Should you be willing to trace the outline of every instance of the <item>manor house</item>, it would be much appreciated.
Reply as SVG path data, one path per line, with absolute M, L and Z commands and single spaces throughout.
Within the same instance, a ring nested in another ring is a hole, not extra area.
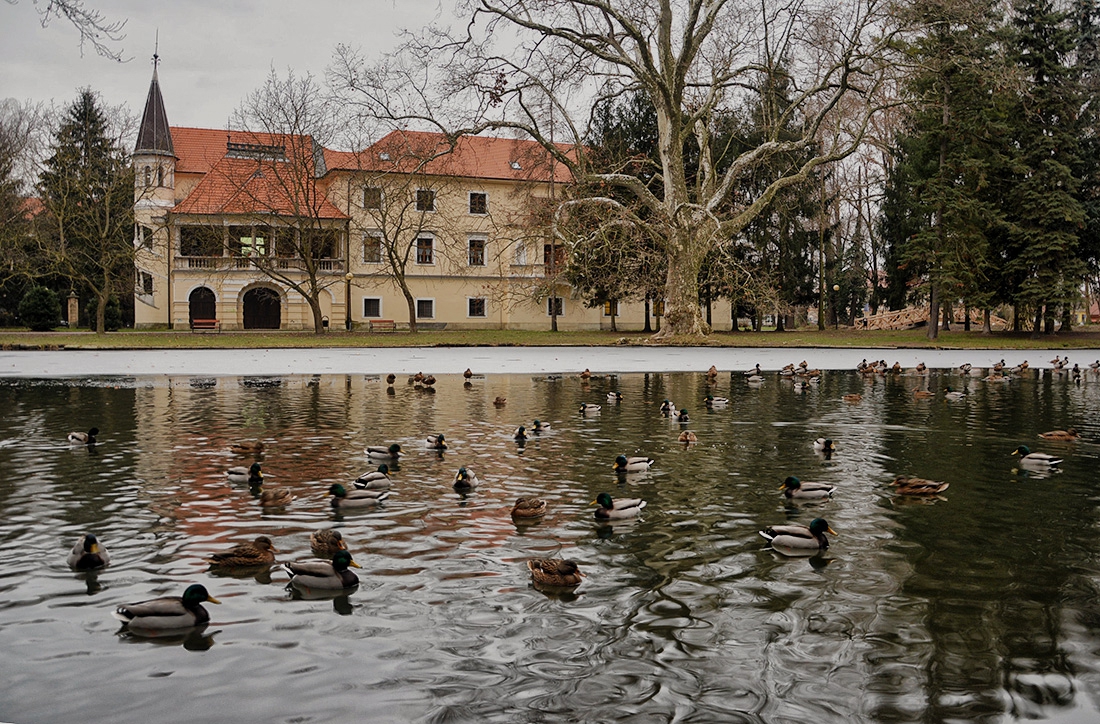
M 324 148 L 308 135 L 169 126 L 155 67 L 133 156 L 135 172 L 136 328 L 187 329 L 195 320 L 216 321 L 222 329 L 313 329 L 316 320 L 337 330 L 408 323 L 411 314 L 421 328 L 550 329 L 553 319 L 559 329 L 611 329 L 612 312 L 619 329 L 642 329 L 645 311 L 641 301 L 588 308 L 558 276 L 565 258 L 561 244 L 551 244 L 545 230 L 550 206 L 571 178 L 568 170 L 534 142 L 496 137 L 463 137 L 451 145 L 442 134 L 396 131 L 355 153 Z M 714 316 L 729 320 L 728 304 Z

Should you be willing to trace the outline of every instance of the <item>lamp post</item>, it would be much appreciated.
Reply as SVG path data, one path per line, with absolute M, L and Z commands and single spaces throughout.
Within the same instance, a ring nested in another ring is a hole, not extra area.
M 345 274 L 345 329 L 350 332 L 352 327 L 351 312 L 351 283 L 354 277 L 353 273 L 349 271 Z
M 834 301 L 833 305 L 834 309 L 834 330 L 838 329 L 839 318 L 838 299 L 838 294 L 840 290 L 840 286 L 838 284 L 834 284 L 832 288 L 834 295 Z

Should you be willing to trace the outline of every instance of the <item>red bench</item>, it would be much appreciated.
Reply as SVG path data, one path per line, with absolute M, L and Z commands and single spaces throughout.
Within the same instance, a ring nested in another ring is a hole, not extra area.
M 220 332 L 220 320 L 216 319 L 192 319 L 190 324 L 191 330 L 193 333 L 197 331 L 209 331 Z

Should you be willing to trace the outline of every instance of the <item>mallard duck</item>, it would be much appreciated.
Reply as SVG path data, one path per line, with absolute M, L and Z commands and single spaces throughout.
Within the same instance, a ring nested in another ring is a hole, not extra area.
M 237 483 L 248 483 L 251 485 L 258 485 L 263 483 L 263 476 L 260 463 L 254 462 L 248 467 L 238 466 L 232 467 L 227 470 L 227 477 L 230 482 Z
M 744 373 L 745 376 L 762 376 L 762 370 L 758 362 L 753 368 L 749 370 Z
M 667 399 L 666 399 L 661 403 L 660 410 L 661 414 L 666 415 L 671 415 L 676 414 L 677 410 L 676 404 Z
M 821 437 L 815 440 L 812 445 L 815 452 L 826 452 L 830 453 L 835 452 L 836 448 L 835 443 L 832 439 Z
M 528 437 L 527 431 L 525 426 L 521 425 L 514 431 L 513 435 L 513 439 L 517 442 L 521 443 L 526 441 Z
M 688 411 L 685 409 L 681 409 L 677 415 L 676 414 L 675 420 L 680 423 L 687 423 L 690 421 Z
M 264 448 L 263 442 L 259 441 L 241 441 L 230 444 L 230 451 L 237 454 L 259 454 L 263 452 Z
M 463 377 L 467 380 L 471 379 L 473 376 L 472 369 L 468 368 L 463 372 Z
M 697 435 L 693 431 L 687 430 L 683 430 L 679 435 L 677 439 L 679 443 L 683 443 L 686 445 L 697 442 Z
M 505 406 L 506 402 L 506 398 L 501 396 L 497 396 L 493 402 L 494 406 L 501 407 Z
M 433 387 L 437 380 L 433 375 L 425 375 L 422 380 L 422 384 L 426 387 Z
M 612 519 L 624 519 L 636 517 L 646 506 L 646 501 L 639 499 L 623 499 L 613 500 L 608 493 L 600 493 L 592 504 L 599 506 L 594 514 L 595 518 L 603 520 Z
M 763 384 L 764 380 L 763 376 L 757 375 L 751 375 L 746 380 L 748 384 L 753 385 L 759 385 Z
M 95 534 L 87 533 L 79 539 L 72 548 L 66 561 L 71 569 L 82 571 L 93 570 L 109 566 L 110 557 L 106 549 L 99 542 Z
M 808 551 L 825 550 L 830 546 L 825 533 L 837 535 L 824 518 L 816 518 L 807 526 L 793 524 L 772 526 L 758 533 L 768 541 L 772 547 L 782 553 L 786 550 L 797 551 Z
M 436 450 L 444 450 L 448 447 L 443 433 L 434 435 L 428 435 L 426 439 L 427 447 Z
M 370 446 L 365 451 L 369 458 L 385 460 L 398 460 L 401 453 L 401 448 L 400 444 L 395 443 L 388 446 Z
M 799 380 L 793 383 L 793 390 L 796 392 L 801 393 L 805 392 L 809 389 L 810 385 L 807 381 Z
M 335 509 L 342 509 L 375 506 L 388 498 L 389 494 L 387 490 L 365 489 L 358 489 L 349 491 L 342 485 L 337 483 L 330 486 L 328 493 L 332 496 L 330 504 Z
M 859 403 L 862 399 L 862 395 L 857 393 L 852 393 L 850 394 L 846 394 L 842 396 L 842 400 L 849 403 Z
M 862 372 L 870 367 L 866 358 L 865 358 L 859 363 L 858 363 L 856 368 L 858 372 Z
M 391 486 L 391 481 L 388 476 L 389 468 L 384 462 L 375 471 L 364 473 L 355 480 L 354 484 L 357 489 L 370 490 L 388 490 Z
M 548 431 L 551 429 L 551 424 L 535 419 L 532 424 L 531 428 L 534 432 L 538 433 Z
M 396 380 L 396 375 L 392 373 L 388 373 L 386 377 L 386 381 L 388 385 L 393 385 Z
M 1050 468 L 1059 465 L 1063 460 L 1047 453 L 1033 452 L 1025 445 L 1020 445 L 1012 454 L 1021 456 L 1020 461 L 1021 465 L 1039 468 Z
M 294 587 L 307 590 L 312 589 L 337 590 L 352 588 L 358 584 L 359 580 L 355 573 L 349 570 L 349 567 L 360 568 L 347 550 L 339 550 L 332 557 L 331 562 L 305 561 L 287 562 L 283 564 L 284 568 L 291 576 L 290 583 Z
M 459 491 L 467 491 L 478 487 L 479 481 L 475 473 L 464 466 L 459 468 L 454 478 L 453 487 Z
M 783 491 L 786 498 L 802 500 L 825 500 L 831 498 L 837 487 L 828 483 L 802 482 L 798 477 L 788 476 L 779 489 Z
M 538 498 L 526 498 L 520 497 L 516 501 L 511 511 L 512 518 L 527 519 L 540 517 L 545 513 L 547 506 L 546 502 Z
M 622 398 L 622 393 L 615 391 L 609 391 L 606 396 L 607 401 L 615 403 L 621 402 Z
M 1095 372 L 1100 372 L 1100 360 L 1095 361 L 1095 362 L 1088 365 L 1089 369 Z
M 711 395 L 707 395 L 704 399 L 705 405 L 709 408 L 719 408 L 726 407 L 729 403 L 729 399 L 724 397 L 718 397 Z
M 1021 374 L 1029 368 L 1029 364 L 1027 360 L 1025 360 L 1019 365 L 1015 366 L 1010 369 L 1010 372 L 1014 374 Z
M 554 559 L 532 559 L 527 562 L 527 566 L 531 572 L 534 583 L 538 585 L 565 588 L 573 588 L 580 584 L 584 575 L 580 572 L 576 563 L 572 560 Z
M 966 392 L 958 391 L 954 390 L 951 386 L 947 386 L 944 396 L 946 400 L 951 401 L 957 401 L 962 399 L 966 396 Z
M 68 442 L 73 445 L 92 445 L 96 444 L 96 437 L 99 433 L 99 428 L 93 427 L 87 432 L 72 431 L 68 433 L 67 438 Z
M 591 403 L 581 403 L 579 410 L 581 414 L 597 414 L 601 412 L 601 406 L 597 404 Z
M 204 559 L 213 568 L 247 567 L 260 566 L 271 566 L 275 561 L 275 554 L 277 550 L 268 536 L 258 536 L 253 542 L 239 544 L 228 550 L 214 554 Z
M 934 397 L 936 394 L 928 390 L 915 390 L 913 394 L 915 399 L 928 399 Z
M 330 559 L 341 550 L 347 550 L 347 546 L 340 531 L 335 529 L 330 528 L 314 531 L 310 537 L 311 550 L 317 558 Z
M 890 368 L 893 373 L 900 374 L 903 370 L 902 366 L 901 366 L 899 361 L 895 361 L 895 363 Z
M 259 502 L 262 507 L 282 507 L 288 505 L 292 502 L 294 496 L 289 488 L 282 487 L 278 488 L 266 489 L 259 488 Z
M 949 487 L 949 483 L 907 476 L 897 476 L 891 484 L 896 488 L 898 494 L 905 495 L 919 496 L 924 495 L 935 495 L 944 491 Z
M 1066 430 L 1056 430 L 1040 433 L 1039 437 L 1047 440 L 1066 441 L 1075 441 L 1080 439 L 1080 434 L 1073 427 Z
M 582 380 L 587 380 L 591 378 L 592 374 L 588 368 L 585 368 L 583 372 L 579 375 Z
M 128 625 L 131 630 L 157 632 L 190 628 L 208 623 L 210 619 L 209 614 L 201 604 L 207 602 L 217 604 L 221 602 L 211 596 L 202 584 L 192 584 L 186 589 L 181 597 L 164 597 L 131 604 L 119 605 L 113 613 L 114 617 Z
M 1005 367 L 1005 360 L 1002 358 L 999 362 L 995 363 L 992 368 L 995 371 L 1002 371 Z
M 927 373 L 927 367 L 923 361 L 918 363 L 915 369 L 916 373 L 920 375 L 923 375 Z
M 655 461 L 645 456 L 628 456 L 621 454 L 616 457 L 613 468 L 617 472 L 643 472 L 648 470 Z

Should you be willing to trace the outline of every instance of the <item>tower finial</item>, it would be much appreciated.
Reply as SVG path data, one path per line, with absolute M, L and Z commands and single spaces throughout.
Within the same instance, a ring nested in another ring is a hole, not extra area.
M 159 28 L 157 28 L 155 32 L 155 45 L 153 57 L 154 69 L 155 71 L 159 63 Z

